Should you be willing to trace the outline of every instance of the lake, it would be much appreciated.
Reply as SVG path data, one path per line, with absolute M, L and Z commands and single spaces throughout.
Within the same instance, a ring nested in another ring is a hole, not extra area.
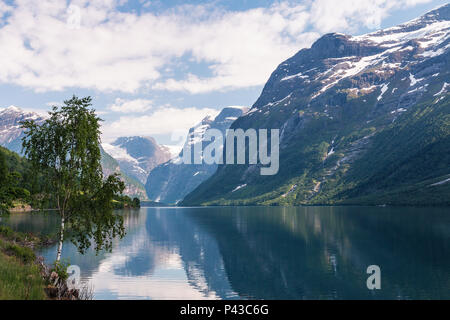
M 145 208 L 123 212 L 127 235 L 121 240 L 116 240 L 111 253 L 102 252 L 97 255 L 92 249 L 84 255 L 78 254 L 74 246 L 66 242 L 63 251 L 63 258 L 80 267 L 82 280 L 92 286 L 95 299 L 450 299 L 450 208 L 330 207 L 303 207 L 293 208 L 271 207 L 209 207 L 205 208 Z M 55 231 L 59 221 L 54 214 L 33 214 L 25 213 L 3 218 L 1 222 L 17 230 L 50 233 Z M 381 290 L 368 290 L 366 281 L 369 276 L 366 272 L 369 265 L 379 265 L 381 272 Z M 50 263 L 56 257 L 56 246 L 38 252 Z

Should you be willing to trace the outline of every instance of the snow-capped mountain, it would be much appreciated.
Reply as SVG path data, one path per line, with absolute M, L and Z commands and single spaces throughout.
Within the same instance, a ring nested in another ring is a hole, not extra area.
M 249 112 L 234 123 L 231 128 L 280 128 L 280 171 L 275 177 L 261 177 L 253 166 L 221 166 L 215 174 L 186 198 L 183 205 L 208 204 L 322 204 L 364 201 L 368 203 L 420 203 L 433 200 L 437 203 L 444 201 L 438 196 L 449 184 L 433 184 L 445 180 L 450 173 L 448 105 L 450 76 L 450 5 L 447 4 L 405 24 L 360 36 L 351 36 L 334 33 L 324 35 L 309 48 L 302 50 L 278 66 L 266 84 L 261 95 Z M 429 190 L 434 196 L 424 196 Z
M 427 76 L 438 75 L 439 67 L 435 63 L 435 70 L 427 69 L 425 73 L 419 73 L 418 64 L 433 58 L 441 56 L 448 51 L 450 44 L 448 40 L 450 27 L 450 22 L 448 18 L 450 7 L 448 5 L 402 25 L 356 37 L 334 33 L 325 35 L 313 44 L 310 49 L 304 49 L 280 65 L 270 78 L 262 94 L 253 107 L 251 111 L 261 110 L 271 107 L 280 107 L 290 104 L 301 95 L 307 95 L 311 103 L 329 90 L 337 90 L 341 87 L 353 96 L 360 96 L 375 92 L 380 93 L 377 97 L 379 101 L 387 90 L 391 91 L 395 88 L 389 85 L 389 79 L 400 72 L 404 82 L 409 82 L 411 89 L 418 89 L 410 93 L 423 91 Z
M 181 151 L 178 156 L 167 162 L 158 166 L 150 172 L 146 185 L 146 189 L 150 200 L 158 201 L 166 203 L 176 203 L 184 198 L 183 197 L 212 175 L 217 169 L 217 165 L 197 164 L 182 164 L 183 153 Z M 226 107 L 215 118 L 208 116 L 190 130 L 186 139 L 185 146 L 189 145 L 192 151 L 191 155 L 193 159 L 195 150 L 203 150 L 204 137 L 205 132 L 209 129 L 219 129 L 223 135 L 233 122 L 241 116 L 247 109 L 240 107 Z M 194 147 L 200 144 L 201 148 Z
M 0 109 L 0 145 L 9 149 L 10 150 L 21 154 L 22 150 L 22 144 L 23 130 L 19 122 L 29 120 L 34 120 L 38 123 L 43 121 L 45 119 L 38 114 L 34 112 L 28 112 L 14 106 L 7 107 L 9 108 Z
M 111 144 L 103 143 L 102 145 L 105 151 L 113 157 L 119 163 L 121 170 L 130 176 L 145 184 L 150 171 L 158 165 L 171 159 L 171 154 L 169 148 L 159 145 L 152 137 L 120 137 Z

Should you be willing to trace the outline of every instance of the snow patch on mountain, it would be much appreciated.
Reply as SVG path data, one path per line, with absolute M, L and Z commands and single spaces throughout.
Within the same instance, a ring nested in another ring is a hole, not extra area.
M 423 39 L 421 43 L 424 47 L 427 47 L 441 43 L 449 35 L 445 32 L 450 28 L 450 21 L 438 21 L 421 27 L 420 18 L 418 18 L 399 26 L 364 35 L 353 37 L 354 41 L 370 41 L 385 47 L 389 47 L 407 42 L 414 39 Z M 415 25 L 418 29 L 411 31 L 404 31 L 411 27 L 415 27 Z
M 447 88 L 449 85 L 449 83 L 445 82 L 444 83 L 442 89 L 437 93 L 433 95 L 435 96 L 439 96 L 447 92 Z
M 303 75 L 300 71 L 300 73 L 288 76 L 285 77 L 280 80 L 281 81 L 287 81 L 292 79 L 299 78 L 306 79 L 310 77 L 306 75 Z
M 132 162 L 136 164 L 140 163 L 139 162 L 138 160 L 129 155 L 125 149 L 118 146 L 116 146 L 106 143 L 102 143 L 102 146 L 105 151 L 115 159 L 119 161 L 127 161 Z
M 445 184 L 449 182 L 450 182 L 450 178 L 448 178 L 446 179 L 441 181 L 433 184 L 429 185 L 430 187 L 435 186 L 437 186 Z
M 232 192 L 233 193 L 241 189 L 246 187 L 248 185 L 246 184 L 242 184 L 244 185 L 240 185 L 233 189 Z
M 415 86 L 418 82 L 420 82 L 424 80 L 424 78 L 416 79 L 413 74 L 410 73 L 409 75 L 410 85 L 411 87 Z
M 381 94 L 377 97 L 377 101 L 380 101 L 385 93 L 388 89 L 389 83 L 387 84 L 383 84 L 382 88 L 381 89 Z
M 266 105 L 264 105 L 270 107 L 279 105 L 283 102 L 287 100 L 291 97 L 292 93 L 288 95 L 282 99 L 281 99 L 277 101 L 271 102 Z
M 181 151 L 183 147 L 182 145 L 161 145 L 164 147 L 168 149 L 171 155 L 171 158 L 174 158 L 178 156 Z

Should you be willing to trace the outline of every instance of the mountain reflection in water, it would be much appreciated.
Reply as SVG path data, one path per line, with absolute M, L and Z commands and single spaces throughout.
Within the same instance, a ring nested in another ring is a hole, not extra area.
M 318 207 L 285 208 L 271 207 L 215 207 L 210 208 L 144 208 L 133 211 L 123 211 L 127 233 L 124 239 L 116 240 L 111 253 L 102 252 L 97 256 L 92 249 L 85 255 L 78 254 L 74 246 L 66 242 L 62 257 L 81 267 L 82 279 L 94 287 L 95 299 L 349 299 L 450 299 L 450 216 L 445 208 Z M 3 219 L 1 223 L 10 225 L 17 230 L 50 232 L 58 225 L 55 215 L 18 214 Z M 369 291 L 366 286 L 367 266 L 380 265 L 382 286 L 381 290 Z M 56 249 L 52 247 L 39 252 L 50 262 L 54 260 Z

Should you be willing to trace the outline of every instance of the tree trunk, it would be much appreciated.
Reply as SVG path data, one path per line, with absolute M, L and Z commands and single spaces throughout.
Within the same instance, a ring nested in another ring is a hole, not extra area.
M 60 233 L 60 237 L 57 254 L 56 261 L 59 262 L 61 258 L 62 247 L 63 245 L 64 236 L 65 220 L 63 216 L 61 220 Z

